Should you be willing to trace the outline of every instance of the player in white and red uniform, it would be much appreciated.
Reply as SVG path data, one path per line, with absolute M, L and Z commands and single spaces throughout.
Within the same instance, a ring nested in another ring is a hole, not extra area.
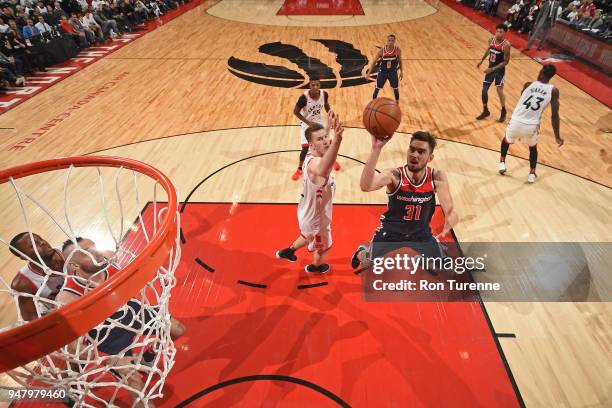
M 501 143 L 501 156 L 498 171 L 503 175 L 507 170 L 505 160 L 510 144 L 517 142 L 521 142 L 529 146 L 530 172 L 528 176 L 528 183 L 534 183 L 537 177 L 535 172 L 538 154 L 537 145 L 539 138 L 539 128 L 543 112 L 550 103 L 552 111 L 552 125 L 556 141 L 560 148 L 564 142 L 560 137 L 559 98 L 559 90 L 548 82 L 556 73 L 556 68 L 552 65 L 544 65 L 539 73 L 537 81 L 525 84 L 520 98 L 516 106 L 506 130 L 506 134 Z
M 298 168 L 292 176 L 292 180 L 298 180 L 302 174 L 303 163 L 309 148 L 309 143 L 306 138 L 305 133 L 308 127 L 316 123 L 325 126 L 325 119 L 324 110 L 329 113 L 331 110 L 328 92 L 320 90 L 320 80 L 317 78 L 311 78 L 309 85 L 309 90 L 304 92 L 298 100 L 294 108 L 294 114 L 300 121 L 300 143 L 302 149 L 300 153 Z M 335 161 L 334 168 L 336 171 L 340 170 L 340 164 Z
M 18 296 L 18 306 L 23 320 L 28 321 L 35 319 L 47 313 L 55 307 L 44 299 L 54 300 L 64 283 L 64 277 L 62 273 L 64 264 L 64 259 L 61 251 L 53 247 L 45 240 L 35 233 L 24 232 L 14 236 L 10 243 L 10 250 L 12 254 L 29 262 L 21 268 L 12 281 L 11 288 L 20 293 L 33 295 L 31 296 Z M 46 272 L 40 265 L 50 268 Z M 37 295 L 37 302 L 33 301 Z
M 332 202 L 335 189 L 335 184 L 332 171 L 342 139 L 343 129 L 338 117 L 330 111 L 328 122 L 330 127 L 326 128 L 319 124 L 312 125 L 306 131 L 306 137 L 309 142 L 310 152 L 306 157 L 304 162 L 306 170 L 303 192 L 298 207 L 298 221 L 301 234 L 290 246 L 276 252 L 277 258 L 296 262 L 295 250 L 307 245 L 309 250 L 314 253 L 313 262 L 305 267 L 306 272 L 315 273 L 326 273 L 331 268 L 325 261 L 326 253 L 332 245 L 331 229 L 332 213 Z M 330 138 L 330 129 L 334 131 L 334 139 Z

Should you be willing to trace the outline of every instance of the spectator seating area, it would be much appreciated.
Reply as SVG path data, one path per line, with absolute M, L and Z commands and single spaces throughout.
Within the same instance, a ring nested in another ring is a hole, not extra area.
M 609 43 L 612 41 L 612 17 L 610 0 L 564 0 L 559 3 L 556 21 L 567 25 Z M 505 10 L 498 10 L 506 4 L 499 0 L 457 0 L 487 14 L 505 17 L 504 23 L 509 29 L 526 34 L 530 33 L 538 16 L 542 0 L 516 0 Z
M 157 19 L 171 9 L 177 9 L 189 0 L 89 0 L 65 0 L 59 1 L 47 0 L 36 2 L 32 0 L 13 0 L 0 3 L 0 91 L 15 86 L 22 86 L 26 84 L 26 76 L 35 70 L 45 71 L 47 67 L 73 56 L 81 49 L 109 42 L 127 33 L 139 30 L 147 21 Z M 68 56 L 62 59 L 62 55 Z

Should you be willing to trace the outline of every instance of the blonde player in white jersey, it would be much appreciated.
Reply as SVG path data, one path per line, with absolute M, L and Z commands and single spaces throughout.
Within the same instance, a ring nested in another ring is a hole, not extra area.
M 300 138 L 301 150 L 299 158 L 299 164 L 297 169 L 292 176 L 292 180 L 296 181 L 302 176 L 303 170 L 303 163 L 309 149 L 309 143 L 305 136 L 306 129 L 310 126 L 316 123 L 325 126 L 324 111 L 331 112 L 328 92 L 320 90 L 320 79 L 312 77 L 309 83 L 309 90 L 304 92 L 300 97 L 295 105 L 293 113 L 300 121 Z M 340 164 L 335 161 L 334 168 L 336 171 L 340 170 Z
M 306 173 L 304 177 L 304 187 L 298 207 L 298 221 L 301 234 L 290 246 L 276 252 L 277 258 L 294 262 L 298 259 L 294 251 L 308 244 L 308 250 L 313 252 L 313 261 L 305 267 L 305 272 L 323 274 L 329 271 L 330 267 L 325 261 L 326 255 L 332 244 L 331 228 L 332 214 L 332 202 L 335 189 L 335 183 L 332 171 L 342 139 L 343 129 L 338 116 L 329 111 L 328 118 L 328 129 L 316 123 L 311 126 L 306 130 L 305 135 L 309 143 L 310 151 L 304 161 Z M 330 130 L 334 134 L 333 140 L 330 136 Z
M 543 111 L 550 103 L 552 111 L 552 125 L 556 141 L 560 148 L 564 142 L 560 137 L 559 98 L 559 90 L 548 82 L 556 73 L 556 68 L 552 65 L 544 65 L 539 73 L 537 81 L 525 84 L 520 98 L 516 106 L 506 130 L 506 134 L 501 143 L 501 156 L 498 171 L 503 175 L 507 170 L 505 160 L 510 144 L 518 141 L 528 145 L 529 149 L 530 172 L 528 176 L 528 183 L 534 183 L 537 177 L 535 172 L 537 161 L 537 144 L 539 140 L 539 128 Z
M 65 282 L 63 274 L 49 274 L 38 265 L 44 265 L 53 271 L 62 272 L 64 265 L 64 258 L 60 249 L 54 248 L 45 240 L 35 233 L 23 232 L 14 236 L 9 243 L 10 252 L 19 258 L 29 262 L 21 268 L 12 280 L 11 287 L 14 291 L 29 295 L 18 297 L 18 306 L 22 319 L 26 321 L 33 320 L 47 313 L 53 309 L 53 303 L 45 302 L 45 298 L 53 301 Z M 34 299 L 36 295 L 39 299 L 35 304 Z

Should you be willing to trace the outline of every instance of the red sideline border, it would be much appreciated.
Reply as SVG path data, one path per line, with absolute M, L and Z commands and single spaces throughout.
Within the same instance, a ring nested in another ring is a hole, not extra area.
M 344 0 L 349 2 L 341 8 L 335 7 L 335 0 L 306 0 L 306 4 L 303 6 L 300 5 L 298 0 L 285 0 L 283 4 L 277 12 L 276 16 L 319 16 L 342 15 L 347 15 L 351 16 L 360 15 L 364 15 L 363 8 L 359 0 Z
M 77 56 L 63 63 L 47 68 L 47 72 L 38 72 L 26 77 L 26 86 L 9 88 L 0 97 L 0 115 L 14 108 L 22 103 L 65 79 L 97 61 L 129 44 L 135 40 L 190 10 L 202 4 L 203 0 L 193 0 L 189 3 L 185 4 L 178 9 L 167 12 L 158 20 L 147 21 L 137 32 L 126 34 L 120 38 L 107 43 L 82 50 Z
M 609 91 L 612 86 L 612 79 L 600 71 L 577 59 L 553 63 L 557 68 L 558 75 L 590 95 L 609 108 L 612 108 L 612 92 Z M 490 32 L 494 32 L 496 25 L 503 21 L 497 17 L 486 15 L 479 12 L 470 7 L 452 0 L 440 0 L 447 6 Z M 519 49 L 524 54 L 535 60 L 536 57 L 546 58 L 550 57 L 550 52 L 561 53 L 560 49 L 553 47 L 549 45 L 545 46 L 543 51 L 538 51 L 532 48 L 530 51 L 522 51 L 527 45 L 527 37 L 521 35 L 514 31 L 508 31 L 507 38 L 515 48 Z

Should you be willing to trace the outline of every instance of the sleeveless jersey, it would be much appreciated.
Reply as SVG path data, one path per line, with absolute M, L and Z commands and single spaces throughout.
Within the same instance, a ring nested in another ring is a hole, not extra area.
M 381 217 L 381 224 L 379 228 L 388 233 L 402 235 L 407 240 L 411 240 L 420 241 L 425 240 L 431 236 L 430 222 L 435 210 L 436 203 L 435 196 L 434 170 L 428 166 L 423 177 L 416 185 L 408 178 L 405 168 L 401 167 L 399 170 L 401 177 L 400 183 L 393 193 L 388 193 L 388 209 Z
M 550 103 L 554 86 L 552 84 L 535 81 L 526 88 L 523 92 L 513 112 L 511 119 L 526 124 L 539 124 L 541 119 L 542 114 L 545 109 Z
M 397 47 L 395 45 L 392 50 L 388 51 L 386 45 L 382 48 L 382 57 L 380 65 L 380 72 L 386 73 L 396 71 L 398 68 L 399 63 L 397 51 Z
M 506 42 L 505 38 L 501 43 L 497 43 L 494 37 L 489 47 L 489 67 L 493 67 L 501 64 L 504 60 L 504 46 Z
M 308 153 L 303 163 L 304 173 L 304 186 L 300 201 L 298 205 L 298 220 L 301 231 L 318 232 L 330 226 L 332 219 L 332 203 L 335 190 L 335 180 L 332 172 L 323 186 L 316 186 L 310 179 L 307 172 L 310 161 L 315 157 Z
M 21 277 L 26 279 L 37 292 L 42 287 L 40 294 L 40 297 L 50 299 L 54 299 L 64 284 L 64 276 L 53 274 L 49 275 L 45 283 L 46 274 L 36 265 L 30 262 L 20 269 L 18 273 Z M 62 256 L 62 252 L 58 249 L 54 250 Z M 50 309 L 51 306 L 42 305 Z
M 326 95 L 325 91 L 320 91 L 319 97 L 315 100 L 309 95 L 309 91 L 305 91 L 303 94 L 306 100 L 306 105 L 302 109 L 302 113 L 305 118 L 309 121 L 325 125 L 324 114 Z M 302 127 L 306 128 L 309 126 L 305 123 L 301 122 Z

